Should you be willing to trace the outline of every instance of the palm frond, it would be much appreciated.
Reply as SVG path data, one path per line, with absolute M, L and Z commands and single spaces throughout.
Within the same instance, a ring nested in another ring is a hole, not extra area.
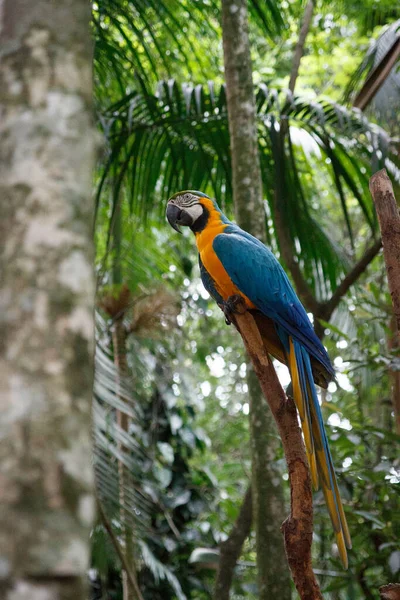
M 360 35 L 370 35 L 376 27 L 383 26 L 399 18 L 400 14 L 400 9 L 398 5 L 390 0 L 365 0 L 363 1 L 362 10 L 360 12 L 360 3 L 356 0 L 336 0 L 335 4 L 335 8 L 340 11 L 339 14 L 345 14 L 350 18 L 355 18 L 359 31 Z M 327 2 L 327 9 L 332 10 L 331 4 Z
M 98 312 L 96 316 L 97 332 L 97 339 L 95 359 L 95 377 L 92 410 L 94 465 L 97 494 L 111 520 L 114 518 L 118 523 L 122 514 L 129 522 L 119 525 L 123 527 L 127 527 L 137 535 L 147 527 L 154 503 L 144 491 L 143 479 L 148 469 L 149 459 L 142 441 L 141 414 L 140 403 L 134 400 L 131 381 L 127 378 L 121 380 L 108 349 L 106 334 L 106 324 Z M 130 417 L 132 423 L 130 432 L 124 431 L 116 422 L 116 410 Z M 118 470 L 119 463 L 127 468 L 121 484 Z M 121 485 L 125 488 L 121 494 Z M 124 506 L 120 505 L 123 497 Z
M 368 186 L 372 158 L 378 156 L 382 166 L 397 166 L 398 158 L 386 133 L 368 121 L 360 111 L 350 110 L 325 98 L 314 101 L 260 84 L 256 97 L 260 148 L 265 198 L 269 204 L 269 213 L 273 219 L 273 196 L 277 178 L 282 182 L 282 206 L 299 259 L 304 263 L 305 275 L 319 297 L 323 298 L 335 288 L 348 263 L 345 252 L 339 252 L 336 244 L 322 223 L 325 217 L 323 207 L 316 211 L 312 206 L 319 194 L 318 182 L 325 179 L 331 183 L 325 190 L 340 206 L 350 242 L 354 236 L 354 222 L 362 219 L 373 233 L 377 228 Z M 113 212 L 122 192 L 132 214 L 143 224 L 148 219 L 164 219 L 165 200 L 178 189 L 201 189 L 209 192 L 227 211 L 231 211 L 231 172 L 225 89 L 209 83 L 205 86 L 178 85 L 172 81 L 159 83 L 156 94 L 136 91 L 112 106 L 102 114 L 101 123 L 107 139 L 108 149 L 103 168 L 103 175 L 97 190 L 97 205 L 107 197 L 108 175 L 113 168 L 118 174 L 118 197 L 114 197 L 108 210 Z M 282 122 L 289 122 L 289 138 L 282 153 L 275 140 Z M 308 149 L 298 147 L 299 134 L 308 144 Z M 357 210 L 348 206 L 348 197 L 357 203 Z
M 135 76 L 147 84 L 170 77 L 170 54 L 173 54 L 174 73 L 178 72 L 187 77 L 200 76 L 206 79 L 218 72 L 222 59 L 220 55 L 220 2 L 216 0 L 200 0 L 193 2 L 186 0 L 98 0 L 93 5 L 93 25 L 95 41 L 95 71 L 97 79 L 99 96 L 112 97 L 119 92 L 123 94 L 128 93 Z M 252 0 L 249 4 L 252 20 L 265 37 L 273 38 L 283 30 L 285 25 L 284 10 L 279 0 Z M 203 40 L 207 40 L 207 45 L 213 47 L 214 51 L 204 53 Z
M 157 583 L 161 580 L 166 580 L 170 584 L 174 591 L 178 600 L 187 600 L 186 596 L 183 591 L 177 578 L 171 570 L 157 559 L 147 544 L 143 540 L 139 540 L 139 544 L 143 561 L 152 573 L 156 583 Z

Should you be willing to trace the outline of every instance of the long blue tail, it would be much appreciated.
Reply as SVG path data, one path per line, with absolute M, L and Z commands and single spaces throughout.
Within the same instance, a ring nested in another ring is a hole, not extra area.
M 291 374 L 295 402 L 300 416 L 308 459 L 314 488 L 318 489 L 320 482 L 333 526 L 339 552 L 343 565 L 347 569 L 348 563 L 346 547 L 351 549 L 351 539 L 338 488 L 336 477 L 325 431 L 320 407 L 317 396 L 308 352 L 300 343 L 290 338 L 289 353 L 289 366 Z

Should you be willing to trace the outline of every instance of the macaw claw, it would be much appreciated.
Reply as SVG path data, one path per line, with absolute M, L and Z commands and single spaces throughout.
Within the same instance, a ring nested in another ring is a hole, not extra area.
M 243 314 L 246 310 L 246 306 L 244 300 L 242 296 L 238 294 L 231 296 L 223 303 L 219 303 L 219 306 L 223 312 L 225 316 L 225 321 L 228 326 L 232 323 L 232 315 L 236 313 L 239 314 Z

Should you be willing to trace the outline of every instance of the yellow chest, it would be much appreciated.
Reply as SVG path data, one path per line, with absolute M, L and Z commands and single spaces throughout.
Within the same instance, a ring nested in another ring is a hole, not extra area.
M 203 231 L 196 234 L 196 242 L 202 263 L 213 280 L 218 292 L 225 301 L 231 296 L 239 294 L 246 300 L 246 304 L 251 308 L 253 306 L 251 302 L 245 295 L 241 293 L 231 280 L 229 276 L 215 252 L 212 245 L 214 240 L 217 235 L 223 232 L 227 225 L 219 222 L 215 223 L 209 223 Z

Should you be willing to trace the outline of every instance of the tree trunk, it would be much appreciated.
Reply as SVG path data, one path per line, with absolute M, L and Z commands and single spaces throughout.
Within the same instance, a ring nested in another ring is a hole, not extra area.
M 256 115 L 253 91 L 252 70 L 248 32 L 247 0 L 222 0 L 222 19 L 225 73 L 232 160 L 233 194 L 237 221 L 239 225 L 265 242 L 265 214 L 263 204 L 261 175 L 256 124 Z M 248 382 L 251 408 L 250 423 L 252 459 L 253 514 L 256 533 L 258 579 L 260 600 L 270 599 L 274 594 L 283 600 L 291 598 L 290 579 L 282 539 L 279 532 L 279 527 L 284 515 L 283 492 L 281 480 L 274 467 L 276 443 L 274 436 L 276 429 L 253 372 L 248 362 Z
M 90 4 L 87 0 L 51 1 L 4 0 L 0 9 L 0 44 L 2 59 L 0 70 L 0 220 L 1 224 L 0 353 L 0 440 L 0 597 L 6 600 L 82 600 L 86 598 L 84 576 L 88 566 L 90 529 L 94 513 L 90 434 L 90 400 L 92 391 L 94 280 L 93 270 L 91 177 L 95 136 L 92 121 L 91 96 L 91 73 Z

